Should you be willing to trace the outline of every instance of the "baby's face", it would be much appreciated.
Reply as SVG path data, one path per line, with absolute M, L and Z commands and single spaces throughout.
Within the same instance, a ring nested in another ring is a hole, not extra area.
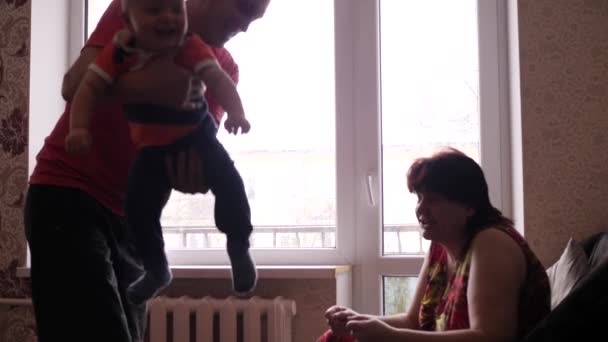
M 184 0 L 130 0 L 127 12 L 127 26 L 132 32 L 136 39 L 138 47 L 152 51 L 162 52 L 174 49 L 180 45 L 187 30 L 187 21 L 186 10 Z

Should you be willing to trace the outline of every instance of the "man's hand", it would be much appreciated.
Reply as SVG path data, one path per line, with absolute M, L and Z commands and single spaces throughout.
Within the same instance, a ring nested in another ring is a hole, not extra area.
M 204 176 L 203 166 L 203 162 L 194 147 L 192 147 L 186 150 L 180 150 L 167 156 L 165 160 L 168 175 L 172 188 L 181 192 L 190 194 L 199 193 L 205 193 L 209 191 L 209 187 Z
M 238 116 L 229 114 L 224 124 L 225 129 L 231 134 L 238 134 L 240 127 L 241 134 L 245 134 L 249 132 L 250 128 L 250 124 L 247 119 L 243 116 Z
M 87 153 L 90 149 L 92 139 L 89 130 L 85 128 L 76 128 L 70 130 L 69 134 L 65 137 L 65 149 L 68 153 L 75 154 Z

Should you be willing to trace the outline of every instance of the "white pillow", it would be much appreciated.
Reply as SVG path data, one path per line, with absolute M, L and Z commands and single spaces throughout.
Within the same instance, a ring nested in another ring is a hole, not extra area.
M 566 247 L 559 260 L 547 270 L 547 272 L 551 287 L 551 309 L 553 309 L 569 294 L 573 287 L 577 284 L 579 280 L 589 272 L 590 268 L 586 254 L 581 245 L 570 237 Z
M 589 264 L 591 269 L 594 270 L 598 267 L 605 262 L 608 262 L 608 233 L 603 233 L 599 239 L 595 244 L 589 258 Z

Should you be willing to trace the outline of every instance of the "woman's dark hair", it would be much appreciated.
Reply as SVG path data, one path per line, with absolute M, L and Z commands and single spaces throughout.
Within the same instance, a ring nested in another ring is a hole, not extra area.
M 410 193 L 419 193 L 430 192 L 444 196 L 450 200 L 458 202 L 475 209 L 475 213 L 470 219 L 467 226 L 469 233 L 474 234 L 485 227 L 496 225 L 513 225 L 512 221 L 506 217 L 496 208 L 490 202 L 487 183 L 481 167 L 472 159 L 459 150 L 452 148 L 446 148 L 426 158 L 420 158 L 414 161 L 407 173 L 407 185 Z

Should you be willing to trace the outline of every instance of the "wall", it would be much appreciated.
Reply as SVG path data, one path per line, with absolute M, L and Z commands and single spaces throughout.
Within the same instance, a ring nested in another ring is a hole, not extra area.
M 558 258 L 570 236 L 579 239 L 601 230 L 608 230 L 608 123 L 608 0 L 519 0 L 519 37 L 520 59 L 524 203 L 525 230 L 526 236 L 545 265 L 550 265 Z
M 24 264 L 26 256 L 26 247 L 23 232 L 22 210 L 27 177 L 28 153 L 27 149 L 28 125 L 30 34 L 30 3 L 26 0 L 0 0 L 0 297 L 29 297 L 29 288 L 23 280 L 16 277 L 16 266 Z M 31 310 L 27 307 L 6 307 L 0 307 L 0 341 L 35 341 L 34 326 Z
M 31 80 L 29 90 L 31 99 L 36 99 L 30 102 L 29 115 L 30 121 L 36 123 L 29 127 L 29 138 L 28 142 L 29 150 L 33 152 L 29 154 L 28 165 L 30 174 L 33 169 L 36 154 L 42 146 L 45 138 L 57 121 L 65 106 L 65 102 L 60 95 L 61 84 L 64 72 L 68 66 L 68 56 L 69 46 L 68 41 L 57 38 L 66 36 L 67 29 L 64 23 L 69 22 L 68 18 L 69 0 L 31 0 L 31 45 L 29 75 L 35 75 L 35 80 Z
M 522 153 L 524 213 L 527 237 L 545 264 L 555 261 L 570 235 L 579 238 L 608 227 L 608 123 L 608 0 L 518 0 L 521 95 Z M 28 297 L 28 284 L 15 276 L 15 267 L 23 263 L 26 254 L 22 228 L 23 191 L 26 185 L 29 70 L 30 1 L 25 0 L 0 0 L 0 297 Z M 331 290 L 323 281 L 287 281 L 261 285 L 262 291 L 286 293 L 304 298 L 298 302 L 300 314 L 307 312 L 306 317 L 316 317 L 331 299 Z M 32 314 L 26 307 L 0 308 L 0 341 L 17 342 L 34 340 Z M 168 291 L 169 295 L 187 293 L 194 295 L 217 291 L 226 285 L 204 280 L 185 280 L 178 280 Z M 296 330 L 309 341 L 322 327 L 322 322 L 307 319 L 296 323 Z

